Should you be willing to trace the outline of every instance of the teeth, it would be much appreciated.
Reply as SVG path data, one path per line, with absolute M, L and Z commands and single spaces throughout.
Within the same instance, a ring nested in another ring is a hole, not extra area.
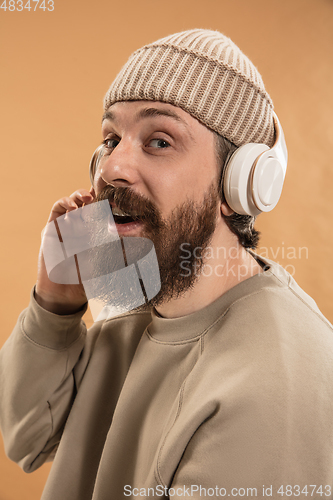
M 117 207 L 112 207 L 112 211 L 113 215 L 122 216 L 128 216 L 130 215 L 125 212 L 121 210 Z
M 120 208 L 116 207 L 112 207 L 111 206 L 113 215 L 124 217 L 137 217 L 139 214 L 135 212 L 131 212 L 131 214 L 129 214 L 121 210 Z

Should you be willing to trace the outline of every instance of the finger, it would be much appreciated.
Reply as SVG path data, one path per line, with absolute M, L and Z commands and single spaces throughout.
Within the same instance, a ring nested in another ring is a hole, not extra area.
M 68 197 L 64 197 L 57 201 L 53 206 L 51 210 L 48 222 L 54 220 L 60 216 L 65 214 L 67 211 L 71 211 L 76 209 L 79 207 L 78 206 L 72 198 Z
M 77 205 L 79 207 L 83 206 L 83 204 L 88 204 L 92 203 L 94 199 L 91 193 L 88 191 L 84 189 L 79 189 L 70 195 L 70 197 Z

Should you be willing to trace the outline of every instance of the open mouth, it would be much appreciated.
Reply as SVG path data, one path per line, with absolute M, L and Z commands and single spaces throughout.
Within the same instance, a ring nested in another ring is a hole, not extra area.
M 140 221 L 141 219 L 140 215 L 136 213 L 128 213 L 121 210 L 120 208 L 111 206 L 112 214 L 113 214 L 114 222 L 117 224 L 127 224 L 133 222 Z

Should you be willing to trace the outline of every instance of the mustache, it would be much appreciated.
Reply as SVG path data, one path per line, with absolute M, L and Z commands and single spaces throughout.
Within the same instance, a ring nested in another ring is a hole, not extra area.
M 144 196 L 135 192 L 131 187 L 116 187 L 112 185 L 106 185 L 96 197 L 95 202 L 107 200 L 111 203 L 113 203 L 121 210 L 130 215 L 145 222 L 153 229 L 160 229 L 163 225 L 161 217 L 158 210 L 150 200 Z

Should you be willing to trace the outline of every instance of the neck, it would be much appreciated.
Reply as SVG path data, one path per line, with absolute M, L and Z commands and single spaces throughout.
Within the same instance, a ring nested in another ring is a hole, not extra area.
M 166 318 L 175 318 L 188 315 L 207 306 L 239 283 L 261 272 L 261 267 L 253 257 L 240 245 L 236 236 L 224 224 L 221 228 L 217 227 L 205 255 L 203 265 L 198 273 L 198 277 L 193 287 L 188 290 L 180 297 L 176 299 L 172 299 L 156 307 L 157 312 L 162 316 Z

